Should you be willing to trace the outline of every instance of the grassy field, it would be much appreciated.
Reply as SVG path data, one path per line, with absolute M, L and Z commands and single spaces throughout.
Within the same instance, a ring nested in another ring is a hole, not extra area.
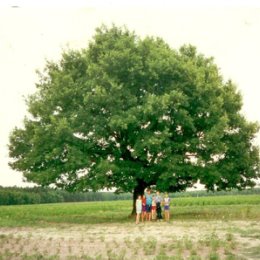
M 230 196 L 187 198 L 180 198 L 172 199 L 171 208 L 171 222 L 147 222 L 136 225 L 133 218 L 128 217 L 131 210 L 132 201 L 90 202 L 13 206 L 0 206 L 0 260 L 35 260 L 39 259 L 46 260 L 70 260 L 74 259 L 101 260 L 128 260 L 132 259 L 169 260 L 260 260 L 260 195 L 245 195 L 243 196 Z
M 131 211 L 132 201 L 107 201 L 105 202 L 89 202 L 71 203 L 49 204 L 28 205 L 16 206 L 0 206 L 0 227 L 33 226 L 45 226 L 70 223 L 71 224 L 87 224 L 110 223 L 122 223 L 133 222 L 128 218 Z M 171 206 L 171 211 L 172 219 L 177 220 L 260 220 L 260 195 L 244 195 L 242 196 L 229 196 L 209 197 L 187 198 L 180 198 L 172 199 Z

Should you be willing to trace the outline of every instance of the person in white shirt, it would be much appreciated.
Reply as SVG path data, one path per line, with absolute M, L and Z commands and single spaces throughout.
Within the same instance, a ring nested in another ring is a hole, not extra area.
M 170 218 L 170 199 L 167 192 L 166 194 L 165 192 L 164 200 L 163 198 L 164 209 L 164 213 L 165 221 L 167 221 L 168 222 Z
M 140 218 L 140 216 L 142 212 L 142 202 L 141 195 L 139 195 L 136 201 L 136 224 L 139 224 Z

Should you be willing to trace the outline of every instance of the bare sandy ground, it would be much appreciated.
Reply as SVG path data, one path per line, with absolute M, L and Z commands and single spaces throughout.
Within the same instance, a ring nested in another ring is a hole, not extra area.
M 252 259 L 260 259 L 260 224 L 256 221 L 230 221 L 226 222 L 222 221 L 176 221 L 171 221 L 170 223 L 162 222 L 150 222 L 142 223 L 137 225 L 133 223 L 118 224 L 76 225 L 70 225 L 54 226 L 47 228 L 34 228 L 30 227 L 12 228 L 0 228 L 0 259 L 16 260 L 37 259 L 69 260 L 76 259 L 110 259 L 116 260 L 122 259 L 126 260 L 131 259 L 176 259 L 172 256 L 180 257 L 178 259 L 214 259 L 233 259 L 237 260 Z

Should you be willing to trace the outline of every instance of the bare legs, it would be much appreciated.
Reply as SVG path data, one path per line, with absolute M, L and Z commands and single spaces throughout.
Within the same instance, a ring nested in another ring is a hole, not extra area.
M 166 210 L 164 211 L 165 221 L 169 221 L 170 219 L 170 211 L 168 210 Z
M 136 224 L 139 224 L 140 220 L 140 213 L 137 213 L 136 216 Z

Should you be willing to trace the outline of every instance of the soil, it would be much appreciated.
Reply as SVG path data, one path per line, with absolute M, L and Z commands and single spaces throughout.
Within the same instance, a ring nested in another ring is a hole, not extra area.
M 165 256 L 172 256 L 176 255 L 181 256 L 185 259 L 189 259 L 193 255 L 198 256 L 202 259 L 209 259 L 209 255 L 214 252 L 220 257 L 217 259 L 227 259 L 227 255 L 232 255 L 236 257 L 231 259 L 260 259 L 257 249 L 260 249 L 260 223 L 255 221 L 197 221 L 193 222 L 189 221 L 173 221 L 169 222 L 149 222 L 141 223 L 137 225 L 133 223 L 121 224 L 71 225 L 54 226 L 46 228 L 20 227 L 22 228 L 0 228 L 0 259 L 7 255 L 10 260 L 28 259 L 27 256 L 35 256 L 35 259 L 56 259 L 60 260 L 77 259 L 122 259 L 126 260 L 131 259 L 157 259 L 160 255 Z

